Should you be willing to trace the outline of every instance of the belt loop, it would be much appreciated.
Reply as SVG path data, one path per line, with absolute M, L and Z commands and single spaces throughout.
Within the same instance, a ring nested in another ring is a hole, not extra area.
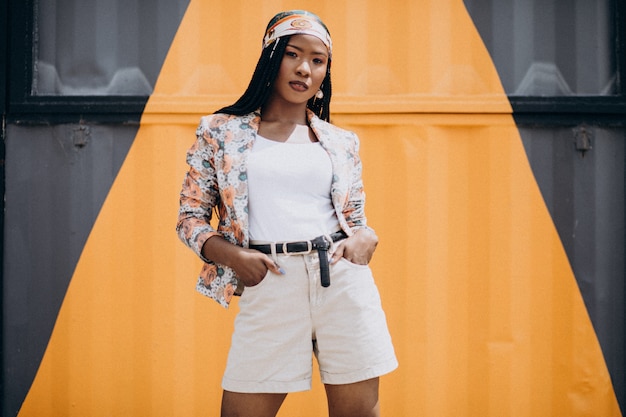
M 276 264 L 278 264 L 278 261 L 276 247 L 276 243 L 274 242 L 272 242 L 268 245 L 270 245 L 271 255 Z
M 334 254 L 335 247 L 335 243 L 330 234 L 325 234 L 324 237 L 329 243 L 328 253 L 332 256 L 333 252 Z

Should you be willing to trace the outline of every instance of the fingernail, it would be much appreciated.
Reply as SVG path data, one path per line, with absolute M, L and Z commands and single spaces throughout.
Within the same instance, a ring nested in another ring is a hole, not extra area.
M 279 272 L 283 275 L 287 274 L 286 273 L 282 267 L 280 267 L 279 270 Z

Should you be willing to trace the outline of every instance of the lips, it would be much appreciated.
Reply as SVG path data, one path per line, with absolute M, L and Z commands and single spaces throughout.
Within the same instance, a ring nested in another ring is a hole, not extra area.
M 298 81 L 293 81 L 289 83 L 291 87 L 295 90 L 300 92 L 304 92 L 308 90 L 309 87 L 306 84 L 306 83 Z

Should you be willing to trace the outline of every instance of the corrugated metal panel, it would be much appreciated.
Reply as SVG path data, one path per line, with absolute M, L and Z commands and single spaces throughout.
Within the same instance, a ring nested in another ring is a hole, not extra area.
M 603 410 L 603 415 L 619 415 L 602 355 L 560 241 L 528 165 L 520 138 L 510 116 L 336 116 L 339 124 L 356 130 L 362 136 L 370 221 L 380 232 L 382 243 L 373 263 L 402 367 L 384 379 L 381 394 L 385 411 L 394 415 L 411 415 L 415 410 L 424 415 L 553 415 L 557 412 L 582 416 L 588 408 Z M 183 156 L 195 126 L 173 122 L 166 125 L 143 124 L 85 247 L 62 308 L 46 355 L 21 415 L 36 415 L 41 408 L 58 411 L 58 415 L 103 415 L 145 412 L 167 416 L 176 410 L 188 415 L 218 407 L 221 375 L 234 313 L 226 311 L 192 291 L 199 262 L 178 242 L 167 222 L 175 219 L 176 201 L 162 196 L 176 193 L 184 167 Z M 296 396 L 283 409 L 284 416 L 304 407 L 314 410 L 324 403 L 319 385 L 313 394 Z
M 615 128 L 581 125 L 562 127 L 523 127 L 520 131 L 529 160 L 547 206 L 554 221 L 574 272 L 592 322 L 602 347 L 618 398 L 623 402 L 625 393 L 624 366 L 625 327 L 624 282 L 624 212 L 624 166 L 626 133 L 623 128 Z
M 333 73 L 335 93 L 334 122 L 361 135 L 369 219 L 382 240 L 372 264 L 400 361 L 400 369 L 382 379 L 381 400 L 385 415 L 486 416 L 621 415 L 600 347 L 564 249 L 535 179 L 495 69 L 461 1 L 431 2 L 356 2 L 306 1 L 296 5 L 319 13 L 330 27 L 336 46 Z M 184 154 L 193 141 L 198 117 L 232 100 L 244 89 L 258 56 L 263 27 L 274 12 L 295 6 L 289 2 L 267 1 L 253 7 L 234 1 L 212 3 L 192 1 L 148 104 L 139 131 L 86 242 L 62 305 L 49 346 L 19 416 L 203 415 L 217 412 L 221 394 L 220 383 L 235 311 L 227 311 L 193 291 L 200 263 L 174 234 L 179 190 L 185 169 Z M 290 395 L 279 415 L 325 415 L 324 390 L 317 381 L 312 393 Z
M 3 274 L 3 318 L 4 380 L 8 383 L 2 398 L 5 415 L 15 415 L 32 382 L 46 347 L 74 270 L 95 220 L 137 132 L 138 126 L 76 125 L 30 126 L 8 125 L 5 144 L 7 157 L 6 165 L 5 240 Z

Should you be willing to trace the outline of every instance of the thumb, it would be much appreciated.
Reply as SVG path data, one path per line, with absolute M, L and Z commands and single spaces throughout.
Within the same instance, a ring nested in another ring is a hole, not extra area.
M 343 256 L 344 250 L 344 246 L 343 242 L 337 246 L 332 254 L 330 261 L 330 264 L 334 264 L 338 262 Z

